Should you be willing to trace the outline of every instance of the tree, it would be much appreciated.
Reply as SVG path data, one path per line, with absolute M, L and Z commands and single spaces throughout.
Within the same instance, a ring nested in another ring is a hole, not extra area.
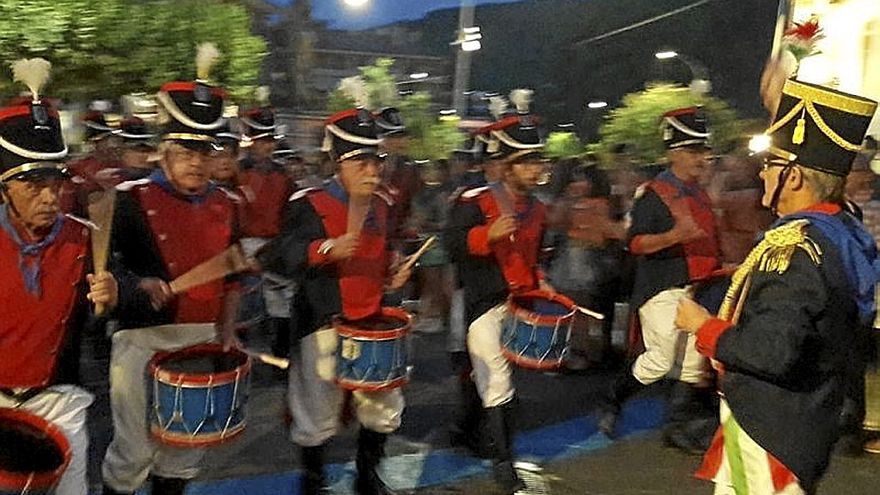
M 162 83 L 176 79 L 190 80 L 195 78 L 194 60 L 196 45 L 208 41 L 215 43 L 222 55 L 211 79 L 227 88 L 234 98 L 244 98 L 253 93 L 266 47 L 265 40 L 251 34 L 251 20 L 246 10 L 238 2 L 215 0 L 1 0 L 0 5 L 0 55 L 5 62 L 24 57 L 44 57 L 54 64 L 48 93 L 72 100 L 81 100 L 99 97 L 110 98 L 137 91 L 155 92 Z M 8 94 L 22 89 L 11 85 L 10 72 L 0 70 L 0 90 Z
M 555 159 L 559 159 L 576 157 L 584 153 L 585 149 L 583 144 L 574 132 L 566 132 L 554 131 L 548 135 L 545 148 L 545 154 L 550 158 Z
M 710 141 L 715 149 L 720 152 L 729 151 L 748 126 L 750 122 L 738 119 L 736 113 L 723 100 L 707 95 L 695 95 L 686 88 L 668 83 L 648 83 L 646 90 L 624 96 L 621 106 L 611 111 L 600 129 L 600 142 L 595 149 L 603 156 L 609 156 L 615 147 L 625 144 L 631 147 L 633 155 L 647 163 L 654 163 L 664 156 L 664 147 L 659 131 L 660 118 L 665 112 L 674 109 L 697 105 L 704 106 L 712 133 Z
M 407 127 L 407 132 L 410 137 L 408 151 L 410 158 L 417 160 L 438 160 L 448 158 L 454 150 L 460 146 L 464 140 L 464 136 L 458 129 L 459 118 L 455 117 L 438 119 L 432 110 L 431 95 L 426 92 L 415 92 L 400 101 L 400 110 Z

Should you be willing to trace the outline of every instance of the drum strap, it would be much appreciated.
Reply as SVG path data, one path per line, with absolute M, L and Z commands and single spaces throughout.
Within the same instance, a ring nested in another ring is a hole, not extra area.
M 21 405 L 40 394 L 46 389 L 42 388 L 34 388 L 14 390 L 15 389 L 0 388 L 0 393 L 14 400 L 17 407 Z

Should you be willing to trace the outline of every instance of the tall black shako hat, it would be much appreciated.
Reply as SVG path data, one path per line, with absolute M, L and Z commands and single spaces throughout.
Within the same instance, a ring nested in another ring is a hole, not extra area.
M 209 84 L 208 79 L 211 68 L 219 58 L 219 52 L 212 43 L 203 43 L 198 46 L 196 61 L 197 77 L 196 81 L 184 81 L 170 82 L 163 85 L 157 95 L 157 100 L 160 105 L 160 122 L 162 129 L 160 137 L 162 141 L 174 141 L 191 148 L 208 150 L 215 141 L 215 135 L 227 120 L 223 116 L 226 93 L 222 88 Z
M 66 174 L 62 161 L 67 157 L 68 149 L 63 139 L 59 115 L 56 109 L 40 99 L 40 91 L 48 80 L 51 67 L 49 62 L 41 58 L 18 60 L 12 64 L 13 79 L 24 84 L 30 89 L 32 98 L 30 102 L 21 102 L 15 105 L 0 109 L 0 182 L 30 177 L 42 174 L 65 176 Z
M 85 138 L 89 141 L 98 141 L 112 135 L 119 134 L 119 129 L 114 127 L 109 124 L 106 118 L 105 112 L 109 110 L 110 106 L 109 102 L 102 100 L 98 100 L 91 103 L 88 111 L 82 116 L 81 121 L 85 128 Z
M 387 136 L 398 136 L 405 135 L 406 131 L 406 127 L 402 116 L 399 110 L 394 107 L 386 107 L 375 114 L 374 118 L 380 134 L 384 137 Z
M 366 85 L 362 78 L 356 76 L 342 79 L 338 90 L 354 100 L 356 107 L 336 113 L 328 118 L 325 124 L 325 132 L 322 151 L 327 152 L 333 160 L 337 162 L 363 155 L 380 156 L 379 147 L 382 142 L 374 117 L 367 108 L 368 94 Z
M 123 119 L 118 130 L 118 134 L 123 140 L 124 145 L 128 147 L 140 147 L 153 148 L 153 140 L 156 136 L 149 128 L 143 119 L 134 116 Z
M 240 116 L 240 121 L 243 125 L 243 130 L 245 134 L 250 140 L 267 139 L 279 139 L 283 137 L 277 134 L 277 129 L 274 110 L 271 106 L 269 101 L 270 93 L 268 86 L 259 86 L 256 91 L 256 98 L 259 106 L 243 111 Z
M 763 133 L 770 139 L 766 150 L 772 161 L 783 165 L 792 163 L 838 176 L 848 175 L 878 105 L 875 101 L 820 86 L 791 79 L 785 83 L 774 123 Z
M 519 160 L 528 155 L 539 155 L 538 158 L 543 158 L 544 143 L 541 139 L 538 127 L 539 120 L 530 114 L 529 107 L 533 93 L 530 89 L 514 89 L 509 96 L 516 109 L 516 114 L 502 118 L 497 122 L 483 129 L 480 134 L 488 133 L 489 141 L 486 148 L 486 152 L 492 159 L 508 161 Z
M 669 150 L 687 147 L 695 147 L 710 148 L 709 139 L 711 135 L 705 113 L 701 107 L 694 106 L 669 111 L 663 114 L 661 121 L 661 132 L 665 147 Z

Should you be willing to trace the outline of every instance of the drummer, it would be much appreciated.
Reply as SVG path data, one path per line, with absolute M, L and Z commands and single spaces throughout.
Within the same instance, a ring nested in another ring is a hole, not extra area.
M 184 449 L 161 446 L 149 438 L 147 420 L 148 395 L 144 378 L 148 362 L 157 351 L 178 349 L 213 339 L 218 332 L 228 346 L 234 338 L 232 332 L 238 297 L 236 284 L 230 280 L 207 283 L 178 295 L 172 293 L 169 281 L 222 252 L 236 240 L 234 205 L 228 195 L 209 181 L 214 134 L 223 124 L 224 90 L 207 84 L 208 68 L 218 55 L 212 45 L 201 45 L 197 61 L 199 78 L 195 81 L 166 83 L 156 97 L 169 116 L 160 137 L 160 167 L 146 179 L 119 184 L 113 227 L 114 271 L 122 287 L 134 291 L 132 303 L 119 308 L 120 330 L 113 335 L 110 368 L 110 397 L 114 426 L 114 436 L 105 456 L 102 468 L 105 494 L 134 493 L 152 474 L 152 495 L 182 495 L 188 481 L 196 476 L 204 452 L 199 449 Z
M 410 269 L 394 269 L 391 265 L 393 257 L 388 245 L 389 202 L 386 195 L 377 194 L 382 168 L 375 122 L 365 109 L 352 109 L 332 115 L 325 124 L 325 150 L 337 166 L 337 174 L 322 188 L 308 188 L 295 193 L 288 202 L 281 235 L 264 248 L 258 258 L 263 268 L 294 278 L 300 288 L 293 301 L 292 352 L 289 380 L 289 406 L 292 413 L 291 440 L 301 447 L 304 476 L 301 489 L 304 494 L 318 494 L 326 486 L 322 471 L 324 444 L 338 432 L 340 408 L 344 401 L 343 391 L 334 382 L 336 334 L 330 323 L 333 316 L 340 314 L 349 320 L 360 320 L 380 312 L 383 291 L 399 289 L 409 279 Z M 392 494 L 375 471 L 383 455 L 387 436 L 399 427 L 404 404 L 400 388 L 378 392 L 353 391 L 353 400 L 360 426 L 356 464 L 358 473 L 354 489 L 359 494 Z M 362 226 L 348 217 L 363 219 Z
M 39 86 L 29 83 L 34 79 L 46 80 L 50 64 L 40 58 L 15 66 L 16 79 L 32 87 L 33 100 L 0 110 L 0 242 L 0 293 L 4 296 L 0 312 L 0 407 L 21 409 L 40 416 L 59 427 L 71 445 L 71 461 L 57 487 L 57 495 L 86 495 L 88 491 L 86 472 L 88 457 L 87 407 L 93 402 L 93 395 L 75 385 L 78 381 L 77 352 L 72 352 L 75 334 L 83 323 L 89 301 L 112 308 L 117 303 L 117 282 L 108 272 L 88 276 L 89 237 L 88 222 L 61 215 L 60 189 L 68 177 L 61 162 L 67 154 L 57 110 L 40 99 Z M 28 65 L 32 70 L 19 70 Z
M 535 121 L 528 109 L 529 90 L 515 90 L 511 97 L 517 104 L 517 114 L 503 118 L 492 125 L 487 153 L 492 164 L 503 167 L 503 176 L 499 182 L 464 192 L 454 204 L 451 214 L 448 247 L 453 258 L 459 265 L 459 273 L 464 290 L 466 318 L 469 323 L 467 343 L 477 388 L 483 406 L 489 454 L 493 460 L 495 482 L 504 493 L 513 493 L 525 487 L 513 468 L 513 422 L 515 392 L 511 377 L 511 368 L 501 350 L 501 326 L 507 313 L 505 304 L 508 295 L 540 288 L 551 291 L 537 265 L 545 218 L 545 207 L 532 193 L 545 167 L 543 148 Z

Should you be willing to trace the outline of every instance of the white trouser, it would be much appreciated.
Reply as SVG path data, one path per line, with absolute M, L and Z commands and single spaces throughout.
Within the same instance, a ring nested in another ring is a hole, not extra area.
M 325 327 L 302 338 L 294 349 L 290 360 L 288 402 L 292 417 L 291 440 L 300 446 L 311 447 L 323 444 L 336 434 L 340 426 L 340 414 L 344 399 L 344 391 L 335 382 L 337 337 L 336 330 L 330 327 Z M 361 425 L 379 433 L 390 433 L 399 428 L 404 407 L 404 398 L 400 388 L 375 392 L 354 391 L 353 396 L 356 415 Z
M 643 304 L 639 309 L 639 315 L 645 350 L 636 360 L 632 369 L 634 377 L 643 384 L 647 385 L 655 382 L 668 375 L 686 383 L 694 384 L 704 380 L 705 358 L 696 351 L 696 334 L 681 332 L 674 324 L 679 300 L 689 295 L 689 286 L 684 288 L 673 288 L 662 291 Z M 680 373 L 671 373 L 676 368 L 680 368 Z
M 58 495 L 88 495 L 87 473 L 88 451 L 87 409 L 95 399 L 92 394 L 78 387 L 71 385 L 56 385 L 48 388 L 38 395 L 19 405 L 13 398 L 0 393 L 0 407 L 17 408 L 39 416 L 60 428 L 69 442 L 71 449 L 71 461 L 61 478 L 54 493 Z
M 294 281 L 272 272 L 263 272 L 261 276 L 262 278 L 262 294 L 265 304 L 266 312 L 270 317 L 281 318 L 290 318 L 290 302 L 293 298 L 294 291 L 296 286 Z M 249 258 L 254 257 L 256 252 L 266 244 L 271 239 L 263 238 L 243 238 L 241 242 L 244 253 Z
M 464 288 L 458 288 L 453 292 L 450 305 L 450 315 L 449 332 L 447 344 L 447 348 L 448 352 L 465 352 L 467 348 L 467 327 L 465 323 Z
M 157 351 L 171 351 L 213 340 L 215 336 L 214 324 L 180 324 L 118 331 L 113 335 L 110 365 L 110 398 L 114 430 L 113 439 L 105 454 L 102 470 L 104 482 L 115 490 L 123 492 L 137 491 L 150 474 L 168 478 L 193 479 L 198 473 L 198 467 L 204 455 L 204 450 L 200 448 L 177 448 L 166 446 L 154 441 L 150 436 L 148 420 L 151 390 L 148 363 Z
M 479 395 L 485 408 L 500 406 L 512 400 L 515 392 L 512 380 L 511 364 L 502 353 L 501 336 L 503 322 L 507 314 L 507 303 L 502 303 L 489 310 L 473 322 L 469 328 L 467 338 L 468 349 L 473 367 L 473 374 Z

